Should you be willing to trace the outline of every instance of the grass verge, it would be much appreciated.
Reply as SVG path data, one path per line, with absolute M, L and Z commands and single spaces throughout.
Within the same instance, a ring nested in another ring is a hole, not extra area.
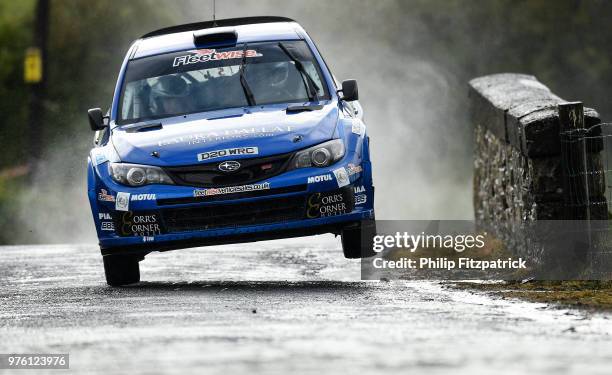
M 473 289 L 487 291 L 508 298 L 517 298 L 535 302 L 559 304 L 563 306 L 598 309 L 599 310 L 612 311 L 612 281 L 539 281 L 519 282 L 511 281 L 513 282 L 491 283 L 488 284 L 467 282 L 457 283 L 456 287 L 464 289 Z

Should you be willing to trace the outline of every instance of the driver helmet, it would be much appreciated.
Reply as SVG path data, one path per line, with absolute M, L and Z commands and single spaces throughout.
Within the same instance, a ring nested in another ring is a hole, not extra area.
M 288 78 L 289 73 L 289 69 L 288 62 L 284 61 L 285 62 L 279 62 L 270 64 L 270 66 L 265 73 L 268 81 L 273 87 L 281 87 L 285 85 Z
M 168 75 L 159 78 L 156 83 L 152 85 L 151 90 L 151 94 L 153 98 L 177 98 L 186 97 L 189 93 L 188 86 L 186 82 L 181 78 L 175 75 Z
M 152 102 L 152 110 L 156 113 L 160 114 L 170 112 L 175 112 L 180 111 L 177 109 L 170 109 L 169 106 L 174 102 L 169 99 L 180 99 L 188 96 L 189 90 L 187 83 L 181 77 L 174 75 L 167 75 L 159 78 L 151 87 L 151 91 L 150 95 Z

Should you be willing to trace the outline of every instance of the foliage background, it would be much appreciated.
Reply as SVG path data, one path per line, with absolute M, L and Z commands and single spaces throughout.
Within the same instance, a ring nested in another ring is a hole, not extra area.
M 612 120 L 612 67 L 610 42 L 612 35 L 612 2 L 603 0 L 494 0 L 490 1 L 426 0 L 345 1 L 218 0 L 217 18 L 259 15 L 286 15 L 299 21 L 313 37 L 338 78 L 357 78 L 371 136 L 377 188 L 377 216 L 387 218 L 471 219 L 471 128 L 467 120 L 467 80 L 476 76 L 500 72 L 532 73 L 564 99 L 580 100 L 599 111 L 604 120 Z M 87 127 L 85 113 L 88 108 L 109 106 L 119 66 L 130 43 L 145 32 L 168 25 L 211 19 L 211 1 L 93 0 L 51 0 L 48 67 L 48 95 L 45 102 L 46 122 L 40 130 L 44 140 L 41 165 L 32 176 L 22 175 L 18 167 L 27 164 L 27 125 L 29 88 L 23 83 L 22 58 L 33 37 L 34 0 L 0 0 L 0 243 L 70 242 L 96 241 L 85 192 L 85 162 L 92 136 Z

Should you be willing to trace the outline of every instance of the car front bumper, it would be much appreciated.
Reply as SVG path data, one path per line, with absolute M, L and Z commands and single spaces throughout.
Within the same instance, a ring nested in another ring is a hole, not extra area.
M 340 233 L 342 228 L 357 222 L 374 217 L 373 201 L 374 193 L 371 178 L 371 164 L 366 162 L 359 165 L 346 161 L 330 167 L 321 169 L 310 168 L 288 172 L 260 183 L 260 189 L 240 192 L 215 192 L 209 196 L 202 193 L 204 189 L 183 186 L 163 185 L 153 185 L 137 188 L 131 188 L 113 183 L 103 166 L 91 170 L 89 196 L 102 254 L 133 253 L 144 253 L 190 247 L 294 237 L 326 233 Z M 337 175 L 339 169 L 347 171 L 348 181 L 339 181 Z

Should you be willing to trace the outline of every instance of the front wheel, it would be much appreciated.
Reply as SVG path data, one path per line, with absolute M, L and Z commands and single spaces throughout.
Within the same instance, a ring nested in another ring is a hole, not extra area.
M 376 254 L 372 249 L 373 238 L 376 234 L 376 225 L 375 220 L 364 220 L 359 223 L 346 227 L 341 232 L 341 239 L 344 256 L 349 259 L 357 259 L 370 257 Z
M 136 283 L 140 281 L 139 262 L 141 258 L 123 255 L 105 255 L 103 258 L 104 267 L 107 284 L 111 286 L 121 286 Z

